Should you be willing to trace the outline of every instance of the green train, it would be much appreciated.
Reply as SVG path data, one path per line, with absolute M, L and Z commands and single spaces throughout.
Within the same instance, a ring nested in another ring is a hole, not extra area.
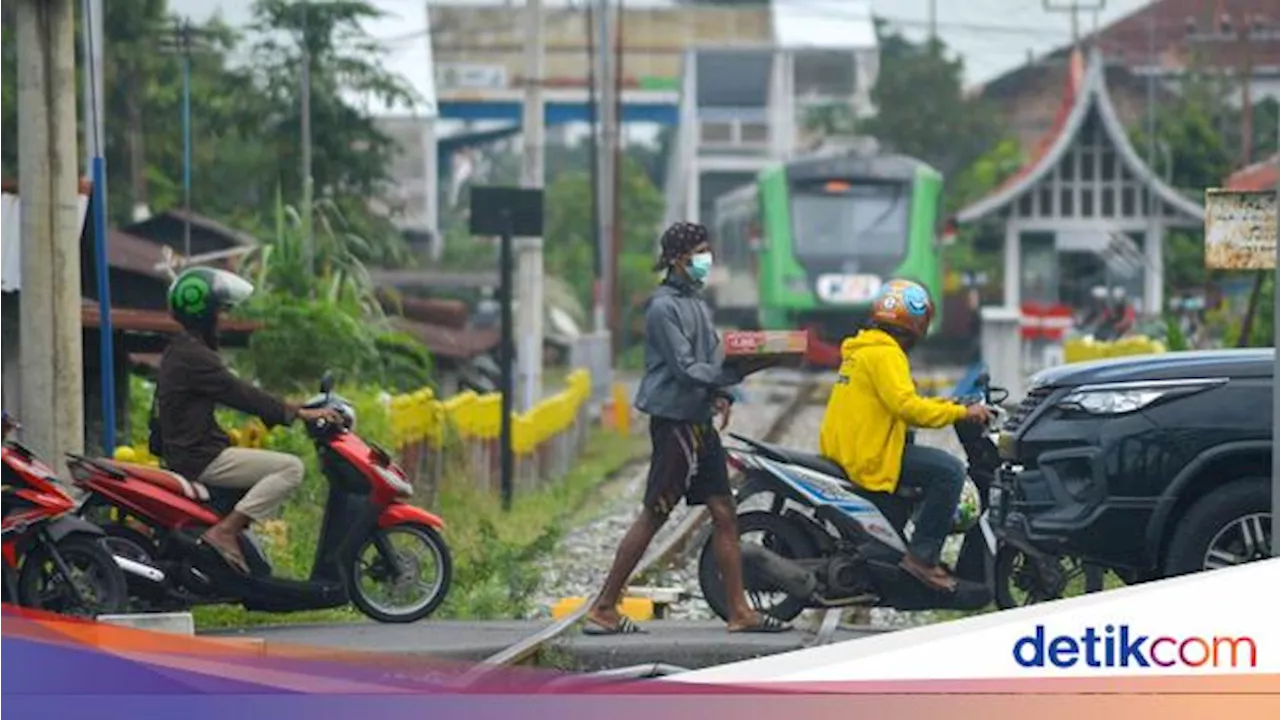
M 937 238 L 941 210 L 942 174 L 924 162 L 904 155 L 847 153 L 801 158 L 762 170 L 754 182 L 720 196 L 715 202 L 713 223 L 717 271 L 707 288 L 719 322 L 747 329 L 813 329 L 822 342 L 837 345 L 862 318 L 881 283 L 892 277 L 910 278 L 926 286 L 938 307 L 933 333 L 940 327 L 942 274 Z

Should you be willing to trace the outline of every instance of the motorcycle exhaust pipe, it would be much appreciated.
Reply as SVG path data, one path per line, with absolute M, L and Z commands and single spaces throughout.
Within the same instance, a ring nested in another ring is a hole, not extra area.
M 757 545 L 743 544 L 741 552 L 744 565 L 749 562 L 768 579 L 776 583 L 788 594 L 807 599 L 813 596 L 817 588 L 816 577 L 793 562 Z
M 115 561 L 122 571 L 131 575 L 137 576 L 157 584 L 162 583 L 165 579 L 165 574 L 159 569 L 117 555 L 113 555 Z

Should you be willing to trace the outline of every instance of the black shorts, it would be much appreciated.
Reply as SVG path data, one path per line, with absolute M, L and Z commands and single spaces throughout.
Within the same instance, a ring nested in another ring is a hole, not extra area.
M 709 497 L 731 495 L 728 477 L 727 458 L 718 433 L 710 423 L 694 423 L 651 417 L 650 428 L 652 456 L 644 499 L 645 506 L 663 515 L 668 514 L 683 497 L 688 505 L 702 505 Z

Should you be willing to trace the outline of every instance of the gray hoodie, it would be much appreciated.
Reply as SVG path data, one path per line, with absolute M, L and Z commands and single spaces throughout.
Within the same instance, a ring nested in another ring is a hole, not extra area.
M 723 388 L 740 383 L 742 379 L 736 371 L 722 367 L 719 338 L 714 326 L 710 309 L 693 286 L 672 274 L 661 284 L 646 303 L 645 374 L 639 386 L 635 400 L 636 408 L 652 416 L 701 423 L 713 418 L 713 400 L 718 396 L 732 398 Z

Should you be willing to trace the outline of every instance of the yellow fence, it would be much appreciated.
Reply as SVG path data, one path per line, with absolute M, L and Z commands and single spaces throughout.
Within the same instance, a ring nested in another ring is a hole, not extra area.
M 495 440 L 499 438 L 501 423 L 501 397 L 499 393 L 478 394 L 471 391 L 464 392 L 445 400 L 437 400 L 430 389 L 393 397 L 389 402 L 389 414 L 395 446 L 401 447 L 422 441 L 439 448 L 449 427 L 463 440 Z M 512 422 L 512 446 L 517 455 L 530 455 L 536 448 L 573 425 L 590 393 L 590 377 L 586 370 L 579 369 L 569 375 L 566 389 L 543 400 L 527 412 L 514 414 Z
M 431 389 L 425 388 L 417 391 L 390 397 L 387 403 L 393 446 L 399 450 L 407 467 L 416 466 L 425 450 L 440 450 L 450 432 L 474 451 L 474 458 L 485 467 L 484 474 L 490 474 L 489 456 L 499 437 L 501 424 L 501 393 L 478 394 L 470 390 L 444 400 L 437 399 Z M 569 373 L 565 389 L 543 400 L 525 413 L 514 414 L 512 421 L 512 442 L 514 454 L 521 460 L 531 459 L 550 441 L 567 434 L 569 429 L 578 429 L 583 410 L 591 389 L 590 375 L 584 368 Z M 256 418 L 243 426 L 227 430 L 231 443 L 239 447 L 262 447 L 267 435 L 267 428 Z M 117 447 L 113 456 L 118 460 L 158 466 L 158 461 L 143 445 Z M 575 442 L 574 447 L 565 449 L 576 455 Z M 557 466 L 569 459 L 563 456 Z
M 1155 354 L 1163 353 L 1168 350 L 1163 343 L 1145 336 L 1133 336 L 1114 341 L 1097 341 L 1086 338 L 1071 338 L 1064 343 L 1064 361 L 1070 363 L 1132 355 Z

